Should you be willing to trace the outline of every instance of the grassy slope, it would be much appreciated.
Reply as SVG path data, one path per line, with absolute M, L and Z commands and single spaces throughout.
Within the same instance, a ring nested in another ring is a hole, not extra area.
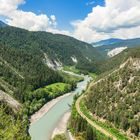
M 71 85 L 70 84 L 62 83 L 55 83 L 50 85 L 43 87 L 45 88 L 41 88 L 37 90 L 36 91 L 36 92 L 40 90 L 44 90 L 49 96 L 54 97 L 59 96 L 65 93 L 70 91 L 71 89 Z
M 60 74 L 63 78 L 66 83 L 68 83 L 72 84 L 72 83 L 76 84 L 76 83 L 84 80 L 84 78 L 82 77 L 72 75 L 68 74 L 65 73 L 60 71 L 59 74 L 60 72 Z
M 55 98 L 71 91 L 76 87 L 76 83 L 82 80 L 83 80 L 83 78 L 75 76 L 72 76 L 68 74 L 61 72 L 59 72 L 60 74 L 63 78 L 63 82 L 60 82 L 48 85 L 28 93 L 28 95 L 25 100 L 26 100 L 25 104 L 26 108 L 26 113 L 30 115 L 34 113 L 34 112 L 38 110 L 45 104 L 49 101 Z
M 105 123 L 104 121 L 104 123 L 96 119 L 92 116 L 87 108 L 84 103 L 84 102 L 83 100 L 80 104 L 81 110 L 86 116 L 88 118 L 94 122 L 95 124 L 109 132 L 110 134 L 114 136 L 119 140 L 128 140 L 128 139 L 125 135 L 120 133 L 119 130 L 118 130 L 114 127 L 108 123 Z
M 69 128 L 76 140 L 89 140 L 88 132 L 87 131 L 88 127 L 90 127 L 92 131 L 92 134 L 91 135 L 94 139 L 99 140 L 113 140 L 111 139 L 105 135 L 103 134 L 99 131 L 94 128 L 93 128 L 88 124 L 86 120 L 81 117 L 77 111 L 75 106 L 75 102 L 72 107 L 72 112 L 68 128 Z M 76 96 L 75 99 L 77 98 Z M 90 138 L 92 139 L 91 136 Z
M 81 73 L 80 70 L 76 69 L 75 66 L 65 66 L 63 69 L 67 71 L 73 72 L 77 74 L 80 74 Z

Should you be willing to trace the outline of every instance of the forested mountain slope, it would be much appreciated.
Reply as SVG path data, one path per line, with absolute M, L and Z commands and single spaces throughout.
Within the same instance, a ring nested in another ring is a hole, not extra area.
M 62 78 L 61 77 L 58 73 L 52 70 L 46 65 L 41 60 L 39 56 L 35 56 L 26 50 L 17 48 L 11 47 L 0 46 L 0 85 L 1 89 L 7 92 L 9 92 L 17 99 L 23 102 L 23 96 L 25 89 L 30 88 L 30 90 L 37 89 L 35 88 L 41 87 L 54 82 L 61 81 Z
M 0 36 L 1 36 L 0 40 L 0 44 L 4 46 L 14 47 L 20 49 L 25 49 L 30 53 L 38 56 L 47 61 L 49 60 L 50 62 L 56 65 L 80 65 L 84 62 L 85 64 L 97 59 L 101 59 L 102 57 L 95 48 L 94 48 L 90 45 L 84 42 L 82 42 L 71 37 L 65 36 L 66 35 L 55 34 L 44 32 L 30 32 L 26 30 L 21 29 L 8 26 L 9 27 L 1 28 L 0 29 Z
M 13 112 L 12 108 L 11 108 L 6 104 L 4 102 L 0 101 L 0 121 L 1 119 L 0 124 L 0 139 L 3 140 L 30 140 L 30 139 L 27 133 L 27 119 L 25 119 L 25 116 L 23 120 L 23 115 L 21 111 L 22 110 L 18 110 L 18 113 Z
M 104 78 L 99 82 L 95 85 L 90 87 L 90 91 L 88 91 L 86 98 L 85 103 L 88 109 L 93 115 L 94 118 L 94 116 L 98 117 L 99 120 L 104 121 L 104 123 L 109 122 L 117 128 L 123 130 L 128 136 L 133 138 L 134 139 L 140 139 L 140 55 L 139 58 L 134 58 L 130 57 L 127 61 L 122 64 L 121 65 L 119 69 L 113 72 Z
M 98 59 L 101 59 L 102 57 L 92 46 L 88 44 L 67 36 L 55 34 L 44 32 L 30 32 L 26 30 L 9 26 L 0 26 L 0 84 L 0 88 L 5 91 L 9 93 L 22 102 L 24 101 L 23 91 L 28 90 L 33 90 L 46 85 L 57 82 L 60 82 L 64 79 L 59 75 L 57 71 L 54 71 L 54 69 L 59 68 L 66 65 L 73 65 L 80 69 L 87 70 L 89 69 L 89 65 Z M 24 91 L 24 95 L 26 94 Z

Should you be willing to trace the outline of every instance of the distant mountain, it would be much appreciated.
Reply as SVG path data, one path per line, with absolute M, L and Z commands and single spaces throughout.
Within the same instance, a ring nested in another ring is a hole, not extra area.
M 99 69 L 97 71 L 100 73 L 107 72 L 113 69 L 119 67 L 117 66 L 121 65 L 121 63 L 125 62 L 129 57 L 136 58 L 140 58 L 140 45 L 139 47 L 129 48 L 125 50 L 119 54 L 111 58 L 101 62 L 95 66 Z
M 127 47 L 127 48 L 131 48 L 135 47 L 140 46 L 140 38 L 135 38 L 137 39 L 133 39 L 121 40 L 117 42 L 110 44 L 98 46 L 96 49 L 102 54 L 106 57 L 110 57 L 109 56 L 110 51 L 115 50 L 113 49 L 119 48 L 119 50 L 120 50 Z M 116 49 L 115 51 L 117 51 Z M 117 52 L 116 54 L 118 54 Z
M 8 25 L 1 21 L 0 22 L 0 27 L 4 27 L 8 26 Z
M 109 38 L 111 39 L 102 40 L 98 42 L 93 43 L 91 44 L 95 47 L 103 46 L 104 45 L 108 45 L 116 43 L 123 41 L 122 39 L 113 38 Z

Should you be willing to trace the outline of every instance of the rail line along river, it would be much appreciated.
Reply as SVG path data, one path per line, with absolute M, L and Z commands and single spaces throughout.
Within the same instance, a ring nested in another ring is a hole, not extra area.
M 80 82 L 77 84 L 77 88 L 68 96 L 66 96 L 58 101 L 54 106 L 49 109 L 49 111 L 43 115 L 40 119 L 30 125 L 29 132 L 32 139 L 33 140 L 50 140 L 51 138 L 52 133 L 58 123 L 65 113 L 69 111 L 70 109 L 69 105 L 71 105 L 72 104 L 74 95 L 79 93 L 79 94 L 83 93 L 81 92 L 86 89 L 88 82 L 92 79 L 88 76 L 84 76 L 84 81 Z

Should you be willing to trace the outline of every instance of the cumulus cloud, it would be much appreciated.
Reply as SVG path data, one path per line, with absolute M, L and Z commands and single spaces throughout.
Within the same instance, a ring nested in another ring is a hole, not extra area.
M 69 34 L 69 32 L 65 31 L 63 31 L 56 29 L 57 24 L 55 15 L 51 15 L 49 18 L 46 14 L 40 14 L 38 15 L 32 12 L 28 12 L 21 10 L 18 9 L 19 5 L 24 4 L 25 4 L 26 1 L 24 0 L 0 0 L 0 16 L 4 16 L 5 17 L 7 22 L 9 25 L 18 27 L 30 30 L 31 31 L 48 31 L 56 33 Z
M 74 34 L 74 36 L 78 38 L 86 41 L 86 40 L 90 42 L 94 41 L 108 38 L 113 37 L 129 38 L 136 37 L 140 37 L 140 32 L 137 31 L 140 29 L 140 10 L 139 12 L 140 6 L 140 0 L 127 0 L 127 3 L 126 0 L 105 0 L 105 6 L 99 6 L 93 7 L 92 12 L 88 14 L 86 18 L 83 20 L 74 21 L 72 24 L 73 25 L 75 29 Z
M 72 22 L 72 26 L 74 27 L 73 32 L 70 33 L 69 31 L 57 29 L 57 20 L 55 16 L 56 15 L 51 15 L 50 17 L 45 14 L 36 14 L 32 12 L 23 11 L 18 8 L 20 4 L 25 4 L 27 0 L 0 0 L 0 16 L 5 17 L 6 20 L 8 24 L 14 26 L 27 29 L 31 31 L 48 31 L 50 32 L 63 34 L 72 36 L 84 41 L 88 42 L 92 42 L 100 40 L 114 37 L 115 38 L 133 38 L 140 37 L 140 4 L 140 0 L 126 0 L 113 0 L 105 0 L 105 5 L 103 6 L 99 6 L 93 7 L 92 12 L 87 15 L 83 20 L 77 20 Z M 88 5 L 94 3 L 94 1 L 92 1 L 88 3 Z
M 41 30 L 41 31 L 45 30 L 50 27 L 50 26 L 52 23 L 50 19 L 45 15 L 42 14 L 38 15 L 35 14 L 31 12 L 17 11 L 15 11 L 7 20 L 8 24 L 14 26 L 23 28 L 33 31 Z
M 25 3 L 25 1 L 23 0 L 0 0 L 0 15 L 5 16 L 10 16 L 13 12 L 13 11 L 17 10 L 18 6 L 21 4 Z

